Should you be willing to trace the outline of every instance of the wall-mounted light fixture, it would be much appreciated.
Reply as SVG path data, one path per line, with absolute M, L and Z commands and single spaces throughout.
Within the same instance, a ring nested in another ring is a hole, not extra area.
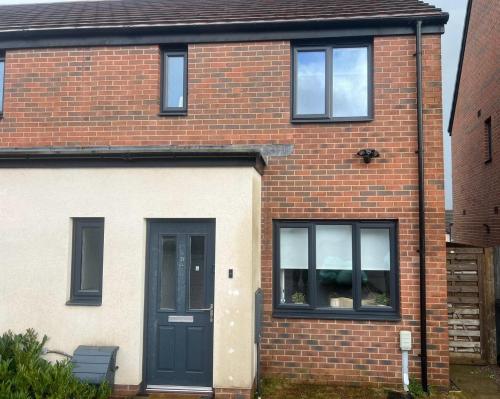
M 366 163 L 370 163 L 373 158 L 376 158 L 380 156 L 379 152 L 377 150 L 373 149 L 362 149 L 357 152 L 357 154 L 358 156 L 363 157 L 364 162 Z

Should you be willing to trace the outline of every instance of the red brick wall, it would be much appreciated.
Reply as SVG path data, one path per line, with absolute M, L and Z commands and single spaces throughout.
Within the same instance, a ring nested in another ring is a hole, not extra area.
M 489 0 L 474 0 L 472 9 L 469 26 L 458 99 L 452 133 L 454 223 L 453 228 L 453 241 L 485 247 L 500 245 L 500 70 L 499 66 L 500 54 L 500 34 L 498 22 L 500 18 L 500 8 L 496 2 Z M 491 116 L 493 135 L 493 151 L 492 162 L 485 164 L 484 137 L 484 121 Z M 489 234 L 485 224 L 491 228 Z
M 189 115 L 185 117 L 159 117 L 159 52 L 157 47 L 100 48 L 11 51 L 7 53 L 5 115 L 0 124 L 0 146 L 153 145 L 278 143 L 295 145 L 293 154 L 285 158 L 272 158 L 263 178 L 262 193 L 262 285 L 266 296 L 262 365 L 266 374 L 283 374 L 293 378 L 334 382 L 389 384 L 400 384 L 399 329 L 410 329 L 413 333 L 415 348 L 411 355 L 411 374 L 419 375 L 419 336 L 418 215 L 415 38 L 410 36 L 375 38 L 375 121 L 366 123 L 317 124 L 290 124 L 290 46 L 288 42 L 189 45 Z M 272 220 L 277 218 L 398 219 L 402 322 L 322 321 L 317 320 L 275 319 L 271 318 L 272 238 Z M 442 144 L 440 53 L 440 36 L 432 35 L 424 38 L 425 120 L 427 175 L 429 354 L 431 384 L 448 385 L 448 366 Z M 368 165 L 354 155 L 360 148 L 376 148 L 382 156 Z
M 216 399 L 251 399 L 255 396 L 253 396 L 254 390 L 252 389 L 233 389 L 219 388 L 215 388 L 215 390 L 214 394 Z
M 378 38 L 375 42 L 375 101 L 376 117 L 374 123 L 330 126 L 306 126 L 295 134 L 296 156 L 274 161 L 276 165 L 266 173 L 264 189 L 263 287 L 267 295 L 266 332 L 262 357 L 266 372 L 302 379 L 335 382 L 370 383 L 400 383 L 400 358 L 398 334 L 401 329 L 411 329 L 417 347 L 411 356 L 411 373 L 418 376 L 419 300 L 418 256 L 418 212 L 415 93 L 415 42 L 413 38 Z M 270 315 L 271 306 L 272 272 L 271 218 L 295 218 L 370 219 L 377 218 L 398 219 L 399 227 L 402 323 L 273 319 Z M 432 384 L 448 385 L 448 373 L 445 252 L 444 247 L 443 185 L 440 56 L 440 37 L 424 39 L 425 132 L 426 136 L 428 249 L 429 361 Z M 352 155 L 359 149 L 364 147 L 380 149 L 381 158 L 366 166 Z M 286 178 L 273 182 L 274 177 L 288 174 Z

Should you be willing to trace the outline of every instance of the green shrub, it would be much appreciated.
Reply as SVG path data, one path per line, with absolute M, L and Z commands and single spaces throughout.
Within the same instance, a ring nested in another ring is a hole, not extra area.
M 14 334 L 10 331 L 0 336 L 0 398 L 5 399 L 103 399 L 108 398 L 111 392 L 107 383 L 97 387 L 80 381 L 72 375 L 72 364 L 68 360 L 51 363 L 42 358 L 42 351 L 47 339 L 45 335 L 40 342 L 34 330 L 29 329 L 25 334 Z
M 419 380 L 415 379 L 417 378 L 410 377 L 410 382 L 408 387 L 409 391 L 413 398 L 419 399 L 420 398 L 424 398 L 427 396 Z

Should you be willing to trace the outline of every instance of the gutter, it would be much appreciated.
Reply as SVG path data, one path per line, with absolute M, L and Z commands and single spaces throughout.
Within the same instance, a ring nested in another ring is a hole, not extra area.
M 419 196 L 418 200 L 419 206 L 419 252 L 420 274 L 420 325 L 421 365 L 421 381 L 423 389 L 427 394 L 429 391 L 428 385 L 427 332 L 427 326 L 426 287 L 426 245 L 425 240 L 426 236 L 425 223 L 425 180 L 424 139 L 423 114 L 423 106 L 422 67 L 422 21 L 416 21 L 416 58 L 417 80 L 417 108 L 418 164 L 418 192 Z
M 239 22 L 202 24 L 148 25 L 139 24 L 107 26 L 86 25 L 71 27 L 64 26 L 23 28 L 17 27 L 0 29 L 0 48 L 7 50 L 14 49 L 92 46 L 133 45 L 182 44 L 282 40 L 316 39 L 338 37 L 402 35 L 413 35 L 416 20 L 423 20 L 423 34 L 443 33 L 448 17 L 447 12 L 436 15 L 404 16 L 383 16 L 361 19 L 357 18 L 274 21 Z
M 262 175 L 270 157 L 285 157 L 293 153 L 294 147 L 290 144 L 264 144 L 262 145 L 230 145 L 208 146 L 199 145 L 181 146 L 123 146 L 67 147 L 26 147 L 0 148 L 0 169 L 7 168 L 39 168 L 62 167 L 95 167 L 188 166 L 252 166 Z
M 270 156 L 284 152 L 288 152 L 280 146 L 271 148 L 244 146 L 157 146 L 155 147 L 79 147 L 7 148 L 0 149 L 0 169 L 7 168 L 18 168 L 99 167 L 152 167 L 179 166 L 190 167 L 199 166 L 203 167 L 210 166 L 252 166 L 262 175 L 266 165 L 266 155 Z

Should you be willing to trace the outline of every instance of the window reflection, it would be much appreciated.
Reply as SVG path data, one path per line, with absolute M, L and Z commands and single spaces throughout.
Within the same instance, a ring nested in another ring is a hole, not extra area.
M 166 88 L 165 92 L 166 100 L 165 102 L 168 108 L 184 108 L 184 86 L 185 82 L 184 75 L 184 67 L 185 57 L 181 55 L 180 56 L 166 55 L 166 77 L 165 82 Z
M 200 309 L 205 307 L 204 298 L 205 300 L 205 283 L 204 285 L 206 267 L 205 260 L 205 236 L 191 236 L 190 241 L 190 258 L 189 281 L 189 309 Z
M 368 49 L 365 47 L 361 48 L 333 48 L 333 76 L 332 83 L 333 91 L 332 108 L 334 117 L 360 117 L 368 115 Z
M 314 114 L 325 114 L 325 100 L 326 56 L 325 51 L 299 51 L 297 54 L 297 98 L 296 113 L 305 115 Z
M 176 309 L 176 280 L 177 250 L 177 242 L 176 237 L 164 237 L 162 240 L 162 255 L 160 275 L 160 309 Z

